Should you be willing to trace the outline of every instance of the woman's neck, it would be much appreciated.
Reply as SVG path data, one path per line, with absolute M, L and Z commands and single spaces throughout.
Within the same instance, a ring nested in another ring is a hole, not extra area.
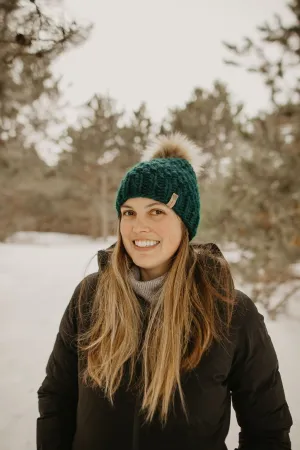
M 160 277 L 164 275 L 168 272 L 169 266 L 168 268 L 168 264 L 164 264 L 155 268 L 148 269 L 142 268 L 140 268 L 141 280 L 142 281 L 150 281 Z

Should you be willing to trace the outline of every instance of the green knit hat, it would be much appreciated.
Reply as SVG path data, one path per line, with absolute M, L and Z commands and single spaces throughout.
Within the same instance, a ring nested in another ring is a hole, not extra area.
M 149 198 L 165 204 L 174 210 L 174 211 L 182 220 L 188 230 L 190 240 L 192 240 L 196 234 L 200 221 L 200 195 L 198 187 L 196 174 L 190 162 L 192 152 L 198 151 L 197 146 L 179 132 L 168 137 L 164 136 L 159 137 L 147 151 L 155 151 L 151 160 L 138 163 L 128 171 L 121 182 L 116 199 L 116 207 L 119 217 L 121 213 L 121 207 L 128 199 L 140 197 Z

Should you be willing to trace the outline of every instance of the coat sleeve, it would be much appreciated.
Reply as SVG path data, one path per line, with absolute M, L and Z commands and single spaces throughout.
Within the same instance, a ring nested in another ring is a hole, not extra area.
M 238 423 L 241 429 L 239 436 L 239 450 L 288 450 L 292 448 L 289 436 L 289 432 L 293 422 L 290 413 L 286 400 L 279 370 L 277 356 L 265 325 L 263 316 L 259 314 L 255 305 L 244 293 L 237 291 L 237 301 L 243 309 L 241 322 L 237 332 L 237 346 L 231 371 L 229 384 L 231 390 L 233 406 L 235 410 Z
M 48 361 L 46 368 L 46 376 L 38 391 L 38 403 L 40 416 L 37 420 L 37 450 L 71 450 L 76 427 L 76 413 L 78 397 L 78 359 L 77 350 L 78 300 L 82 285 L 87 280 L 85 279 L 77 286 L 69 303 L 63 315 L 53 349 Z

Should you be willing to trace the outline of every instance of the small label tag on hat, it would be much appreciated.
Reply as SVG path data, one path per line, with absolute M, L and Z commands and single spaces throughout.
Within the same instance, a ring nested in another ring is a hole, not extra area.
M 176 203 L 177 200 L 179 196 L 175 193 L 173 193 L 171 198 L 167 204 L 167 205 L 169 208 L 173 208 Z

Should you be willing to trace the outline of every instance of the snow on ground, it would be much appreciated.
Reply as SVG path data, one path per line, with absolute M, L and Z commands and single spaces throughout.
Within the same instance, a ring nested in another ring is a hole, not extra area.
M 45 375 L 45 366 L 52 348 L 62 314 L 76 286 L 85 275 L 97 270 L 96 258 L 92 259 L 99 249 L 108 247 L 116 240 L 110 237 L 107 242 L 75 236 L 67 236 L 51 233 L 44 234 L 34 233 L 19 233 L 6 244 L 0 244 L 0 349 L 1 353 L 0 388 L 1 407 L 0 412 L 0 450 L 33 450 L 35 446 L 35 430 L 38 413 L 36 392 Z M 274 323 L 266 319 L 268 329 L 278 354 L 284 386 L 294 421 L 292 436 L 293 449 L 300 448 L 300 391 L 299 387 L 300 371 L 299 351 L 300 341 L 300 320 L 292 317 L 281 317 Z M 238 428 L 233 414 L 231 427 L 227 442 L 229 450 L 233 450 L 237 443 Z M 226 256 L 230 259 L 238 257 L 231 249 Z

